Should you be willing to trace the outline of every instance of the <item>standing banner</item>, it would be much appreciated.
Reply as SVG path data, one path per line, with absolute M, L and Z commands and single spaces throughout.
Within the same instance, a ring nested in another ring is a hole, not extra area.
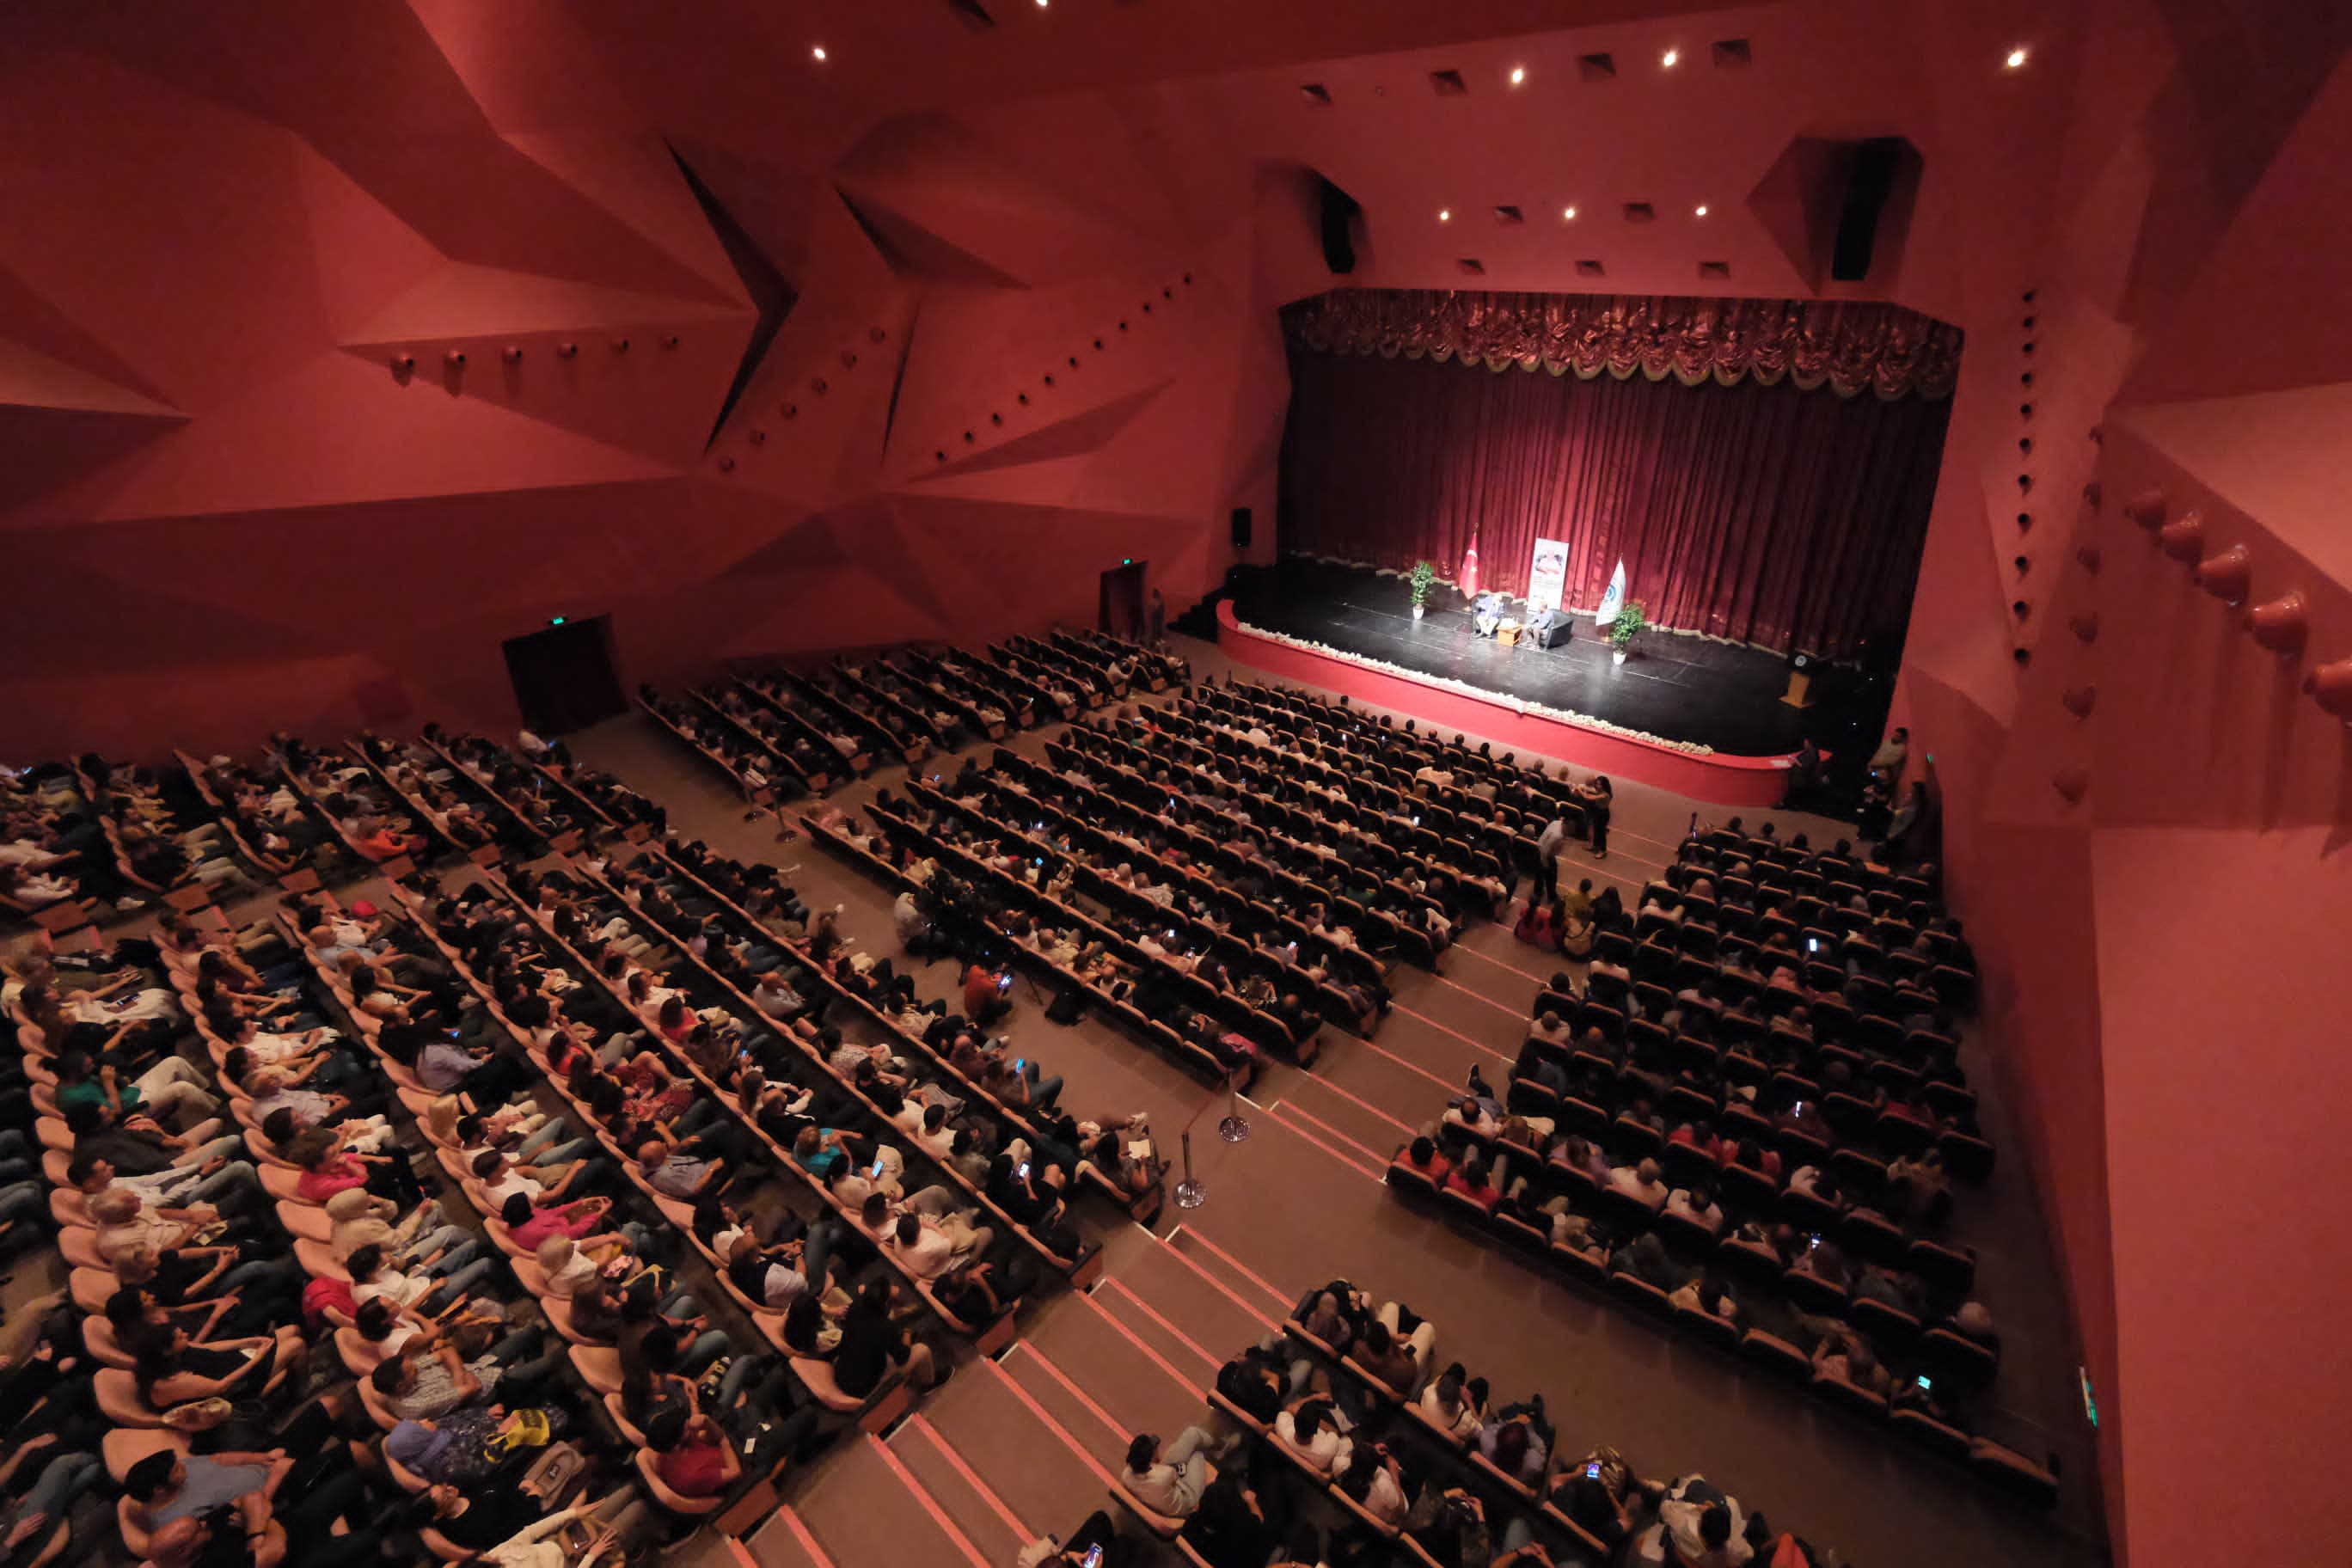
M 1627 583 L 1625 565 L 1622 559 L 1617 563 L 1612 580 L 1596 613 L 1596 626 L 1604 631 L 1620 613 L 1625 604 Z
M 1570 548 L 1565 542 L 1538 538 L 1534 544 L 1528 578 L 1528 608 L 1530 616 L 1544 610 L 1557 610 L 1561 607 Z

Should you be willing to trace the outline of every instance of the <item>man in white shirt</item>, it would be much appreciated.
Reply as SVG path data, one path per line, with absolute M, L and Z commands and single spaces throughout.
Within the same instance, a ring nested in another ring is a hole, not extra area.
M 1645 1158 L 1633 1167 L 1617 1166 L 1610 1171 L 1610 1184 L 1613 1189 L 1643 1204 L 1654 1212 L 1663 1207 L 1671 1194 L 1660 1178 L 1660 1168 L 1656 1160 Z
M 1213 1439 L 1198 1426 L 1188 1426 L 1173 1442 L 1162 1446 L 1154 1435 L 1139 1435 L 1131 1441 L 1119 1483 L 1155 1513 L 1183 1519 L 1194 1513 L 1213 1473 L 1202 1450 L 1212 1445 Z
M 938 1218 L 908 1212 L 898 1216 L 895 1229 L 884 1245 L 911 1274 L 925 1279 L 938 1279 L 966 1259 L 984 1252 L 993 1237 L 990 1227 L 974 1227 L 959 1213 Z
M 1549 898 L 1558 889 L 1558 862 L 1564 846 L 1568 831 L 1564 815 L 1553 818 L 1539 834 L 1537 843 L 1537 853 L 1541 868 L 1536 891 L 1531 897 Z
M 1352 1447 L 1352 1442 L 1334 1424 L 1336 1410 L 1328 1395 L 1309 1395 L 1279 1413 L 1275 1423 L 1276 1435 L 1318 1472 L 1330 1475 Z
M 1466 1437 L 1475 1434 L 1482 1426 L 1477 1412 L 1465 1397 L 1463 1381 L 1456 1370 L 1450 1368 L 1425 1386 L 1420 1397 L 1420 1409 L 1442 1429 L 1457 1437 Z
M 908 1100 L 893 1121 L 923 1152 L 935 1160 L 944 1160 L 952 1148 L 953 1133 L 947 1126 L 948 1109 L 944 1104 L 928 1104 Z
M 1703 1226 L 1711 1232 L 1720 1234 L 1725 1223 L 1724 1212 L 1706 1194 L 1685 1189 L 1675 1189 L 1669 1195 L 1666 1205 L 1667 1212 Z
M 751 994 L 752 1004 L 762 1013 L 780 1019 L 789 1018 L 806 1009 L 805 1000 L 777 973 L 772 972 L 761 976 Z

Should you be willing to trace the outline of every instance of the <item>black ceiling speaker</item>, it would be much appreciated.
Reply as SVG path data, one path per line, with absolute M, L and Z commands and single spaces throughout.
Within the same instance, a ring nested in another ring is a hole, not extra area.
M 1877 138 L 1856 144 L 1834 240 L 1831 277 L 1836 281 L 1855 282 L 1864 280 L 1870 269 L 1881 213 L 1891 192 L 1904 143 L 1899 138 Z
M 1333 183 L 1318 176 L 1321 244 L 1328 268 L 1335 274 L 1347 274 L 1353 271 L 1356 261 L 1351 226 L 1361 210 L 1359 204 Z

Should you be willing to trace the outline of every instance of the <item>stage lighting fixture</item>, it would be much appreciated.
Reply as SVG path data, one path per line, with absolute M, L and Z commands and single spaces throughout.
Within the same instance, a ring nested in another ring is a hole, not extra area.
M 2004 62 L 2006 68 L 2014 69 L 2021 68 L 2026 62 L 2028 58 L 2028 52 L 2022 46 L 2011 49 L 2007 56 Z
M 1707 216 L 1708 209 L 1706 204 L 1700 204 L 1695 207 L 1695 216 L 1702 218 Z
M 819 63 L 824 62 L 828 58 L 826 49 L 820 44 L 813 48 L 813 58 Z
M 1564 208 L 1563 213 L 1563 219 L 1569 221 L 1573 221 L 1577 216 L 1577 207 L 1570 205 Z
M 1669 48 L 1662 56 L 1662 66 L 1667 68 L 1672 68 L 1678 63 L 1679 54 L 1678 49 Z
M 1442 208 L 1437 215 L 1439 222 L 1450 222 L 1450 209 Z
M 1523 84 L 1526 75 L 1524 67 L 1515 67 L 1510 73 L 1509 81 L 1515 87 Z

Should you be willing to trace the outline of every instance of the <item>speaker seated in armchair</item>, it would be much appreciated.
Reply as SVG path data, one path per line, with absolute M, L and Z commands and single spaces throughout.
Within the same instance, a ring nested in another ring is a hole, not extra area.
M 1501 624 L 1511 602 L 1508 595 L 1498 591 L 1480 595 L 1474 605 L 1474 630 L 1479 636 L 1495 636 Z

